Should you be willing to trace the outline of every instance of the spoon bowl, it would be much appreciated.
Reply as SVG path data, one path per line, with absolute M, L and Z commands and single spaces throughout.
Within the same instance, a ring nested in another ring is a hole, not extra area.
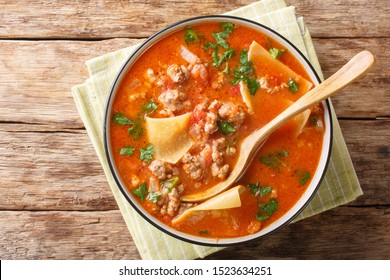
M 239 155 L 237 162 L 227 179 L 219 183 L 213 187 L 205 191 L 184 196 L 180 200 L 190 202 L 198 202 L 206 200 L 228 189 L 233 184 L 242 177 L 246 169 L 263 142 L 266 140 L 269 135 L 282 125 L 295 116 L 316 104 L 330 97 L 365 74 L 374 63 L 374 56 L 368 51 L 362 51 L 355 56 L 339 70 L 326 80 L 308 92 L 268 123 L 248 136 L 242 143 L 240 148 Z

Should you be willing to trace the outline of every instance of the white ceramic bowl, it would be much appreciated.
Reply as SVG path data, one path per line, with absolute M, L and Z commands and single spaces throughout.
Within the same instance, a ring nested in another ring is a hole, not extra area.
M 141 206 L 128 190 L 119 174 L 113 158 L 110 140 L 110 120 L 112 104 L 120 85 L 126 74 L 139 57 L 154 44 L 168 35 L 173 33 L 190 25 L 194 25 L 205 22 L 232 22 L 242 26 L 246 26 L 261 32 L 283 45 L 290 53 L 294 55 L 303 66 L 315 85 L 319 84 L 320 80 L 314 69 L 309 62 L 297 48 L 290 42 L 282 36 L 267 27 L 255 22 L 249 20 L 236 17 L 226 16 L 206 16 L 188 19 L 178 22 L 156 33 L 138 47 L 125 63 L 119 72 L 114 82 L 106 104 L 104 126 L 104 142 L 107 159 L 112 173 L 118 186 L 130 204 L 140 215 L 157 228 L 170 235 L 179 239 L 196 244 L 203 245 L 224 246 L 238 244 L 255 240 L 265 237 L 291 222 L 308 204 L 314 196 L 319 187 L 324 176 L 330 158 L 332 139 L 332 125 L 329 101 L 323 101 L 324 113 L 325 131 L 323 140 L 322 151 L 317 170 L 313 176 L 310 184 L 302 196 L 297 202 L 286 214 L 270 225 L 254 234 L 240 237 L 219 239 L 202 237 L 195 236 L 178 231 L 164 224 L 144 210 Z

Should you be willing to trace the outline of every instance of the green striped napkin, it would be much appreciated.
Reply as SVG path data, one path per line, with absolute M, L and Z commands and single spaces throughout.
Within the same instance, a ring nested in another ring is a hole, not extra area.
M 90 76 L 85 83 L 73 87 L 72 92 L 77 108 L 101 163 L 111 189 L 133 239 L 142 259 L 189 259 L 202 258 L 223 248 L 218 247 L 210 247 L 194 245 L 175 239 L 153 227 L 134 211 L 119 190 L 111 174 L 105 157 L 102 134 L 105 102 L 112 83 L 119 70 L 136 46 L 132 46 L 89 60 L 86 63 Z M 344 140 L 336 116 L 333 114 L 334 132 L 334 143 L 330 163 L 324 180 L 313 200 L 298 217 L 295 221 L 352 201 L 362 193 Z M 263 24 L 275 30 L 294 43 L 311 62 L 322 78 L 322 74 L 310 35 L 305 25 L 302 17 L 296 18 L 293 6 L 287 7 L 283 0 L 262 0 L 226 14 L 247 18 Z

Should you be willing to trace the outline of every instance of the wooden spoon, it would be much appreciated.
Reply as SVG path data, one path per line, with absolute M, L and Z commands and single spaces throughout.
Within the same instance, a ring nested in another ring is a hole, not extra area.
M 365 74 L 374 62 L 374 56 L 368 51 L 362 51 L 355 56 L 339 70 L 326 80 L 308 92 L 263 127 L 256 130 L 251 134 L 242 142 L 237 162 L 233 169 L 226 180 L 219 183 L 213 187 L 202 192 L 181 197 L 181 201 L 194 202 L 203 201 L 229 188 L 235 182 L 240 179 L 259 148 L 269 135 L 283 124 L 293 117 L 314 105 L 328 98 L 346 86 Z

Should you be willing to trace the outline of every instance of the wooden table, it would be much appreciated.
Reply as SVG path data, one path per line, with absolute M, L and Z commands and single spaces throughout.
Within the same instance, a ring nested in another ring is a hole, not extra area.
M 77 112 L 70 90 L 72 86 L 83 82 L 88 77 L 84 60 L 139 42 L 166 25 L 191 16 L 222 13 L 254 2 L 253 0 L 195 1 L 184 0 L 148 1 L 73 1 L 0 0 L 0 249 L 0 259 L 140 259 L 139 255 L 117 207 L 90 141 Z M 390 259 L 390 97 L 389 93 L 390 75 L 390 10 L 388 1 L 342 0 L 303 1 L 287 0 L 288 4 L 295 5 L 297 14 L 303 15 L 311 33 L 325 76 L 329 76 L 360 50 L 367 49 L 373 52 L 377 61 L 376 68 L 364 78 L 333 98 L 333 103 L 364 193 L 356 201 L 286 227 L 258 244 L 225 249 L 206 258 L 211 259 Z

